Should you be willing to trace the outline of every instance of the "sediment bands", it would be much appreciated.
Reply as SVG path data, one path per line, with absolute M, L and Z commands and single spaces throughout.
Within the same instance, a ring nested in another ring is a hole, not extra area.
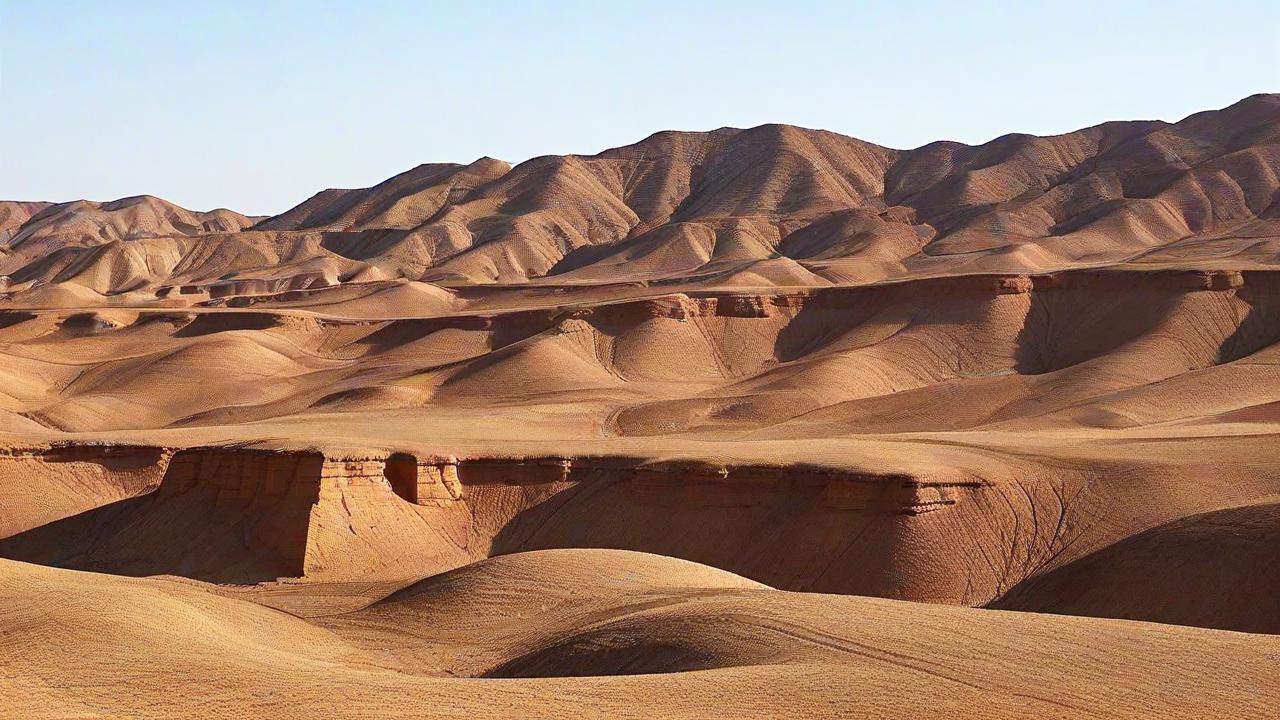
M 181 449 L 98 446 L 78 448 L 71 457 L 65 448 L 15 450 L 0 458 L 0 473 L 7 476 L 45 463 L 61 463 L 60 472 L 93 477 L 101 488 L 121 485 L 141 471 L 154 480 L 149 486 L 127 488 L 133 497 L 92 508 L 90 498 L 78 514 L 0 540 L 0 555 L 67 567 L 134 575 L 175 574 L 225 582 L 257 582 L 285 576 L 336 580 L 437 573 L 479 557 L 542 547 L 587 546 L 633 548 L 680 556 L 696 556 L 790 585 L 841 582 L 817 568 L 784 582 L 794 563 L 784 541 L 752 549 L 746 541 L 762 523 L 785 523 L 798 533 L 826 524 L 830 543 L 841 544 L 849 522 L 874 522 L 944 510 L 983 490 L 982 481 L 860 474 L 819 467 L 715 466 L 696 461 L 644 464 L 635 458 L 419 459 L 402 452 L 374 458 L 329 458 L 319 452 L 213 448 Z M 155 462 L 150 468 L 138 466 L 145 457 Z M 734 549 L 733 535 L 744 542 Z
M 393 452 L 370 457 L 328 456 L 321 451 L 207 447 L 179 449 L 126 446 L 69 446 L 11 450 L 0 458 L 0 475 L 7 479 L 56 466 L 57 476 L 99 489 L 59 519 L 49 518 L 42 498 L 29 498 L 11 517 L 44 512 L 44 524 L 0 540 L 0 556 L 61 567 L 129 575 L 173 574 L 226 583 L 252 583 L 294 577 L 320 582 L 383 581 L 429 576 L 490 556 L 540 549 L 590 547 L 636 550 L 693 560 L 784 589 L 862 594 L 962 604 L 991 602 L 1030 578 L 1089 559 L 1089 550 L 1178 515 L 1178 508 L 1147 509 L 1125 523 L 1112 521 L 1102 528 L 1090 522 L 1112 500 L 1086 471 L 1006 480 L 862 473 L 800 464 L 727 466 L 695 461 L 648 462 L 628 457 L 548 458 L 440 458 Z M 1200 622 L 1223 627 L 1253 616 L 1241 608 L 1238 617 L 1219 614 Z M 1016 608 L 1022 589 L 1002 602 Z M 1144 605 L 1130 602 L 1129 611 L 1141 617 Z

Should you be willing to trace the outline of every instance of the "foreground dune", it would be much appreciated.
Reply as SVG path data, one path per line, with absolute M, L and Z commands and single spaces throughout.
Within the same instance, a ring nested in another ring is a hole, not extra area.
M 32 717 L 103 713 L 127 706 L 134 717 L 182 717 L 197 714 L 270 714 L 274 716 L 423 717 L 578 715 L 589 717 L 670 717 L 812 715 L 859 717 L 1004 717 L 1267 716 L 1280 706 L 1273 682 L 1280 639 L 1152 624 L 951 608 L 864 598 L 786 593 L 684 561 L 621 551 L 563 550 L 504 556 L 418 583 L 367 607 L 333 616 L 305 619 L 212 592 L 188 581 L 122 578 L 52 569 L 7 561 L 0 563 L 0 592 L 7 635 L 0 649 L 5 665 L 26 670 L 3 681 L 10 709 Z M 98 600 L 108 594 L 116 600 L 108 609 Z
M 1280 95 L 1258 95 L 1175 122 L 1118 121 L 1053 137 L 1007 135 L 975 147 L 945 141 L 901 151 L 822 131 L 783 126 L 662 133 L 596 155 L 421 165 L 369 188 L 324 191 L 272 218 L 187 210 L 157 198 L 0 204 L 0 707 L 17 716 L 326 716 L 1275 717 L 1280 565 Z

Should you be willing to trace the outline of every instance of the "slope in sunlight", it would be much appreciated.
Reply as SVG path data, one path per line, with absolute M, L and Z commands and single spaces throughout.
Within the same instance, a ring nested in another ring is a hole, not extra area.
M 1042 272 L 1075 266 L 1130 262 L 1159 266 L 1231 263 L 1236 270 L 1277 264 L 1277 191 L 1280 187 L 1280 95 L 1255 95 L 1222 110 L 1199 113 L 1176 123 L 1145 121 L 1113 122 L 1057 136 L 1006 135 L 976 147 L 943 141 L 912 150 L 893 150 L 828 132 L 780 125 L 698 132 L 667 132 L 592 156 L 545 156 L 512 167 L 487 157 L 466 165 L 422 165 L 368 189 L 324 191 L 280 215 L 259 221 L 239 241 L 272 254 L 289 245 L 303 267 L 275 267 L 276 286 L 234 285 L 233 294 L 255 295 L 314 284 L 397 277 L 441 283 L 676 281 L 704 286 L 819 285 L 854 283 L 961 272 Z M 101 293 L 151 293 L 179 284 L 206 292 L 231 277 L 257 277 L 279 261 L 218 251 L 219 260 L 192 275 L 190 256 L 201 248 L 173 240 L 206 233 L 215 245 L 248 228 L 252 220 L 223 209 L 198 215 L 148 196 L 105 203 L 79 202 L 53 206 L 27 217 L 36 206 L 13 204 L 5 212 L 10 240 L 0 267 L 16 303 L 42 283 L 79 282 Z M 131 240 L 130 260 L 116 259 L 108 276 L 85 281 L 83 269 L 103 264 L 102 243 Z M 141 274 L 120 269 L 121 263 L 148 268 Z
M 420 165 L 368 188 L 323 191 L 272 218 L 187 210 L 148 195 L 107 202 L 0 202 L 0 673 L 0 706 L 19 716 L 534 717 L 1275 717 L 1280 711 L 1276 543 L 1280 526 L 1280 95 L 1257 95 L 1174 122 L 1118 121 L 1047 138 L 1013 133 L 976 146 L 944 141 L 902 151 L 823 131 L 779 125 L 659 134 L 597 154 Z

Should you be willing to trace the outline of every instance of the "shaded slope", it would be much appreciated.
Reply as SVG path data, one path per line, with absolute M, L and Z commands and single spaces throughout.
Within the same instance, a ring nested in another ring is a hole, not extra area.
M 13 201 L 5 200 L 0 202 L 0 248 L 7 247 L 10 239 L 24 223 L 34 216 L 49 208 L 52 204 L 47 202 Z
M 323 458 L 319 455 L 277 458 L 240 455 L 234 468 L 215 458 L 213 467 L 201 473 L 192 456 L 180 456 L 153 493 L 107 505 L 0 541 L 0 552 L 4 557 L 56 566 L 126 575 L 175 574 L 218 581 L 253 582 L 302 574 L 310 506 L 317 500 L 319 485 L 301 482 L 309 470 L 318 477 Z M 250 486 L 262 483 L 261 490 Z
M 477 186 L 501 176 L 510 166 L 487 157 L 466 166 L 451 164 L 426 164 L 400 174 L 376 186 L 360 190 L 325 190 L 298 206 L 280 215 L 265 219 L 254 226 L 255 230 L 297 230 L 305 228 L 344 231 L 378 229 L 411 229 L 425 222 L 443 206 L 461 199 Z
M 1280 541 L 1280 504 L 1271 503 L 1224 509 L 1190 516 L 1139 533 L 1062 567 L 1028 578 L 992 603 L 991 607 L 1030 611 L 1142 620 L 1259 633 L 1280 633 L 1280 563 L 1273 550 Z
M 0 516 L 0 539 L 105 505 L 150 491 L 160 482 L 166 463 L 165 452 L 159 448 L 121 446 L 65 445 L 51 448 L 21 448 L 10 450 L 0 457 L 0 480 L 4 511 Z

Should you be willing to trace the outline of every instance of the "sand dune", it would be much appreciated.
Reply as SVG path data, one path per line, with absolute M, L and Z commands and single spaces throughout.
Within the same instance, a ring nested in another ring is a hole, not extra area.
M 108 202 L 0 202 L 0 667 L 0 700 L 18 716 L 130 715 L 740 717 L 1270 717 L 1278 714 L 1276 545 L 1280 483 L 1280 95 L 1258 95 L 1175 122 L 1119 121 L 1052 137 L 1006 135 L 975 147 L 947 141 L 899 151 L 833 133 L 780 125 L 659 134 L 597 154 L 421 165 L 367 189 L 325 190 L 273 218 L 190 211 L 149 195 Z
M 173 580 L 120 578 L 0 561 L 4 624 L 11 629 L 0 649 L 6 665 L 28 670 L 3 686 L 11 708 L 30 717 L 111 711 L 127 703 L 136 717 L 177 717 L 199 712 L 354 717 L 573 714 L 598 717 L 812 714 L 876 717 L 944 717 L 977 712 L 986 717 L 1150 717 L 1185 712 L 1208 717 L 1229 706 L 1233 715 L 1261 716 L 1274 709 L 1275 639 L 1189 628 L 939 607 L 861 598 L 781 593 L 699 565 L 618 551 L 564 551 L 503 557 L 415 585 L 362 610 L 306 620 Z M 501 661 L 481 675 L 540 675 L 544 680 L 459 680 L 448 676 Z M 98 597 L 113 596 L 115 608 L 104 613 Z M 616 672 L 621 677 L 573 677 Z M 576 619 L 576 631 L 558 629 Z M 44 642 L 55 631 L 63 642 Z

